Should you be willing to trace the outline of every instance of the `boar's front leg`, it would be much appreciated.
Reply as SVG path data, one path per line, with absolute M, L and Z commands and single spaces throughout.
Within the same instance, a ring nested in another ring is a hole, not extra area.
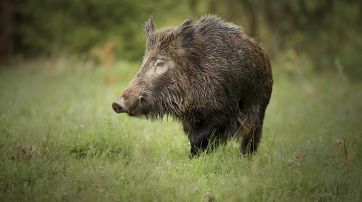
M 206 126 L 198 128 L 197 130 L 193 130 L 189 132 L 187 132 L 191 147 L 190 152 L 190 157 L 193 157 L 198 155 L 206 150 L 209 152 L 219 146 L 223 139 L 219 136 L 223 133 L 223 129 L 218 127 L 215 125 L 206 125 Z
M 189 138 L 191 147 L 190 152 L 190 157 L 193 157 L 199 155 L 199 154 L 207 149 L 209 143 L 209 139 L 211 131 L 210 130 L 208 127 L 206 127 L 189 133 L 188 138 Z

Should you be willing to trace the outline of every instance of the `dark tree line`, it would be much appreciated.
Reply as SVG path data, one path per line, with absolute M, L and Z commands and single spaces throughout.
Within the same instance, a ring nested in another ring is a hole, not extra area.
M 0 10 L 0 25 L 1 29 L 0 36 L 0 61 L 5 60 L 3 59 L 7 58 L 11 51 L 12 47 L 11 39 L 12 19 L 13 14 L 12 13 L 12 5 L 11 0 L 3 0 L 1 1 Z
M 173 1 L 169 0 L 141 1 L 127 0 L 107 0 L 103 1 L 91 0 L 66 1 L 62 0 L 34 0 L 30 1 L 14 0 L 1 0 L 1 9 L 0 58 L 3 59 L 15 54 L 21 54 L 25 56 L 46 55 L 61 51 L 79 54 L 88 54 L 92 48 L 107 43 L 112 43 L 120 59 L 137 60 L 142 56 L 144 45 L 144 35 L 142 28 L 145 20 L 151 15 L 155 17 L 159 24 L 172 22 L 176 23 L 190 16 L 198 17 L 206 13 L 218 14 L 227 20 L 242 25 L 248 34 L 261 39 L 266 47 L 273 54 L 289 49 L 309 55 L 315 62 L 317 69 L 327 69 L 332 67 L 336 60 L 340 61 L 347 69 L 356 70 L 356 66 L 362 65 L 360 54 L 362 50 L 361 28 L 362 14 L 362 1 L 356 0 L 296 0 L 292 1 L 278 0 L 227 0 L 223 1 L 213 0 L 206 1 L 192 0 Z

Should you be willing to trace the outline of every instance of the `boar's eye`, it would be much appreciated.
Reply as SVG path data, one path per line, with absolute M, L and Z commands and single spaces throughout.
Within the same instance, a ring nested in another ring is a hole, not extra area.
M 166 61 L 159 58 L 158 58 L 154 60 L 153 60 L 149 67 L 150 67 L 146 72 L 146 76 L 150 77 L 151 78 L 156 78 L 164 73 L 168 70 L 168 68 L 166 64 Z
M 165 62 L 166 61 L 161 60 L 157 60 L 156 63 L 155 67 L 156 65 L 156 67 L 160 67 L 164 66 Z

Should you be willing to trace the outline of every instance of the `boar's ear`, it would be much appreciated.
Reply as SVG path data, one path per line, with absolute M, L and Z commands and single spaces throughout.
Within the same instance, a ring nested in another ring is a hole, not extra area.
M 149 39 L 151 35 L 154 31 L 153 17 L 151 15 L 147 21 L 146 20 L 145 26 L 145 30 L 147 34 L 147 36 Z
M 194 43 L 193 45 L 194 37 L 194 30 L 193 23 L 191 17 L 183 22 L 179 28 L 177 28 L 176 33 L 181 41 L 181 47 L 179 47 L 180 49 L 178 52 L 179 55 L 184 56 L 190 55 L 194 55 Z
M 179 50 L 178 51 L 178 55 L 180 56 L 184 56 L 188 57 L 188 61 L 191 61 L 192 64 L 196 66 L 200 66 L 200 54 L 195 45 L 195 30 L 193 22 L 191 18 L 185 20 L 177 30 L 178 37 L 181 39 L 181 46 Z
M 192 37 L 193 31 L 192 20 L 191 18 L 187 18 L 189 19 L 185 20 L 177 30 L 178 34 L 182 36 L 184 38 L 188 38 Z

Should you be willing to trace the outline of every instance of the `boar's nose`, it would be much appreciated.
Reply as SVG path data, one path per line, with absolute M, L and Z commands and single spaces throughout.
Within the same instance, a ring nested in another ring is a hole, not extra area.
M 122 113 L 127 112 L 126 108 L 123 106 L 123 102 L 113 102 L 112 105 L 113 110 L 117 113 Z

